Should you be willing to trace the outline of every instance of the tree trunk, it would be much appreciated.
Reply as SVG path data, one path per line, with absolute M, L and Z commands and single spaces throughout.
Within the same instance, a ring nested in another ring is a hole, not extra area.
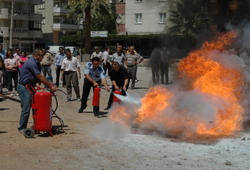
M 85 33 L 85 52 L 88 54 L 90 54 L 91 50 L 91 7 L 89 6 L 90 7 L 86 7 L 85 10 L 85 21 L 84 25 Z

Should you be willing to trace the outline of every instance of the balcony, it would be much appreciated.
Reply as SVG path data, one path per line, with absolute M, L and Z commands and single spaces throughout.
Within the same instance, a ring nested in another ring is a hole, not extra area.
M 1 8 L 0 11 L 0 19 L 8 19 L 10 17 L 8 8 Z
M 30 21 L 42 21 L 42 15 L 40 14 L 30 13 L 29 18 Z
M 60 23 L 55 23 L 57 24 L 53 24 L 53 30 L 56 31 L 60 31 L 64 30 L 69 31 L 75 31 L 80 30 L 80 26 L 78 25 L 70 24 L 62 23 L 64 24 Z
M 68 11 L 64 8 L 58 7 L 54 7 L 53 10 L 53 15 L 55 16 L 59 16 L 63 14 L 64 16 L 67 12 Z
M 3 33 L 3 37 L 9 37 L 9 27 L 0 27 L 0 31 L 4 32 Z
M 42 0 L 33 0 L 29 1 L 25 0 L 15 0 L 15 2 L 27 3 L 36 4 L 41 4 L 42 2 Z M 13 0 L 5 0 L 4 1 L 10 2 Z
M 13 38 L 42 38 L 42 31 L 40 30 L 30 30 L 27 28 L 14 28 L 13 31 Z M 10 36 L 9 27 L 1 27 L 1 31 L 3 31 L 3 35 L 4 37 L 8 37 Z

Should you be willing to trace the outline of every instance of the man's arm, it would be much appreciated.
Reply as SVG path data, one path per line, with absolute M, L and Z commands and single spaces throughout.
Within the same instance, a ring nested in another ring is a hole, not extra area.
M 50 88 L 51 92 L 55 92 L 57 89 L 53 84 L 46 79 L 45 80 L 44 76 L 41 75 L 43 74 L 36 74 L 36 76 L 35 74 L 36 78 L 40 80 L 40 82 L 41 82 L 46 85 L 46 86 Z
M 129 79 L 125 79 L 123 89 L 125 92 L 127 90 L 128 80 Z
M 77 68 L 78 74 L 78 78 L 81 79 L 81 74 L 80 67 Z
M 109 87 L 108 87 L 106 79 L 101 79 L 102 86 L 103 84 L 104 86 L 107 91 L 110 91 Z
M 94 87 L 95 86 L 99 86 L 99 84 L 90 77 L 89 74 L 85 74 L 86 79 L 92 83 Z
M 118 89 L 119 91 L 119 88 L 114 80 L 113 79 L 112 83 L 117 91 Z

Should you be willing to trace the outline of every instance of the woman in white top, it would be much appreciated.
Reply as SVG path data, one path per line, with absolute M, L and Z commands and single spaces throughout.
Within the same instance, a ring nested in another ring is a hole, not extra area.
M 13 95 L 15 94 L 11 91 L 13 91 L 13 87 L 12 80 L 14 80 L 14 86 L 15 90 L 17 90 L 18 76 L 18 59 L 14 57 L 12 51 L 10 50 L 8 50 L 6 54 L 6 58 L 4 62 L 7 73 L 7 88 L 10 94 Z

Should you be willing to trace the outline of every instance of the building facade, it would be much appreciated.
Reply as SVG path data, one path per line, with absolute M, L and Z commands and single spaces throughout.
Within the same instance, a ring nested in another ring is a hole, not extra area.
M 42 37 L 41 25 L 42 15 L 38 14 L 36 14 L 34 10 L 34 6 L 42 3 L 42 0 L 1 0 L 0 3 L 0 31 L 2 32 L 3 36 L 3 42 L 4 48 L 8 48 L 12 47 L 13 49 L 17 47 L 25 51 L 30 52 L 34 49 L 39 38 L 43 38 Z M 13 8 L 13 12 L 12 14 L 12 10 Z M 13 1 L 13 6 L 12 4 Z
M 43 38 L 41 41 L 45 43 L 45 46 L 52 45 L 61 45 L 60 43 L 60 39 L 62 35 L 67 34 L 71 34 L 75 33 L 80 30 L 80 28 L 79 24 L 74 21 L 73 19 L 69 19 L 67 16 L 67 11 L 66 7 L 68 2 L 68 0 L 42 0 L 42 4 L 41 5 L 37 5 L 35 9 L 36 13 L 41 14 L 42 16 L 42 24 Z
M 161 33 L 167 30 L 170 24 L 169 19 L 169 12 L 173 5 L 173 1 L 167 0 L 156 0 L 152 1 L 146 0 L 126 0 L 128 1 L 123 1 L 117 2 L 116 10 L 117 14 L 117 32 L 120 34 L 145 34 L 154 33 L 156 34 Z

